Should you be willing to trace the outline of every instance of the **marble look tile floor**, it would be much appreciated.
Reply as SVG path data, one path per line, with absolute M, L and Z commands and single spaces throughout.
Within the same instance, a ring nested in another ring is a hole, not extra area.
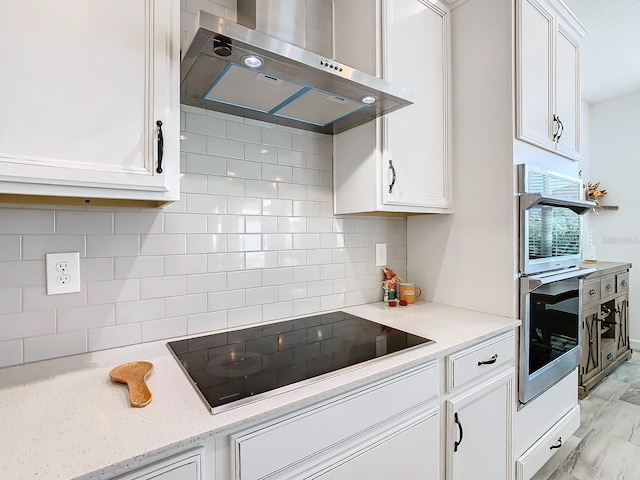
M 622 364 L 593 389 L 586 399 L 580 400 L 581 412 L 581 426 L 571 438 L 567 440 L 555 456 L 534 476 L 532 480 L 640 480 L 640 354 L 635 353 L 630 360 Z

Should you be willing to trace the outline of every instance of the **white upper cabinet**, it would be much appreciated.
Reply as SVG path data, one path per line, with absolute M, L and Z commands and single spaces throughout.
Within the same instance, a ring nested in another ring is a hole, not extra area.
M 448 8 L 437 2 L 417 0 L 334 0 L 335 56 L 337 60 L 383 78 L 415 93 L 415 103 L 355 129 L 334 136 L 334 197 L 336 214 L 379 212 L 392 213 L 450 213 L 451 206 L 450 93 L 450 22 Z M 358 35 L 353 35 L 353 25 L 358 25 Z
M 53 203 L 128 204 L 158 206 L 179 199 L 179 5 L 178 0 L 113 0 L 106 2 L 27 0 L 0 3 L 0 43 L 6 46 L 0 54 L 2 69 L 0 82 L 0 201 Z
M 517 42 L 516 46 L 517 58 L 517 138 L 573 159 L 580 159 L 580 45 L 579 40 L 586 32 L 572 14 L 557 0 L 518 0 Z

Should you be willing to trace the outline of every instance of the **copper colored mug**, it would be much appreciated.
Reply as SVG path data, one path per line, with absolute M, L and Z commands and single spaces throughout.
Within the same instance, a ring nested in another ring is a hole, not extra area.
M 422 292 L 420 287 L 419 287 L 414 283 L 399 283 L 399 299 L 407 302 L 407 304 L 411 304 L 415 303 L 416 299 L 420 296 Z

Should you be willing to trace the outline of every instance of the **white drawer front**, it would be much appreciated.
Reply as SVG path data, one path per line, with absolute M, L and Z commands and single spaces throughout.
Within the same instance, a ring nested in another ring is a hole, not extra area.
M 447 357 L 447 385 L 450 392 L 481 377 L 508 365 L 513 365 L 515 354 L 515 337 L 513 332 L 508 333 L 473 346 L 451 355 Z
M 234 455 L 234 479 L 257 479 L 290 468 L 316 454 L 350 438 L 389 418 L 394 417 L 410 408 L 426 401 L 437 397 L 439 384 L 437 362 L 433 362 L 428 365 L 348 393 L 330 402 L 306 409 L 300 412 L 277 421 L 232 435 L 231 442 Z
M 542 437 L 516 461 L 517 471 L 517 480 L 528 480 L 532 478 L 553 455 L 558 451 L 558 447 L 570 437 L 580 427 L 580 408 L 578 404 L 574 408 L 563 417 Z

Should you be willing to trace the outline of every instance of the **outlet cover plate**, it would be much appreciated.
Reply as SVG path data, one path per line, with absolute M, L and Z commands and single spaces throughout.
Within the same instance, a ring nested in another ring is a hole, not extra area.
M 385 243 L 375 244 L 376 266 L 386 266 L 387 262 L 387 244 Z
M 46 263 L 46 273 L 47 295 L 52 295 L 68 293 L 74 293 L 82 291 L 81 290 L 79 262 L 79 252 L 69 252 L 65 253 L 49 253 L 45 255 Z

